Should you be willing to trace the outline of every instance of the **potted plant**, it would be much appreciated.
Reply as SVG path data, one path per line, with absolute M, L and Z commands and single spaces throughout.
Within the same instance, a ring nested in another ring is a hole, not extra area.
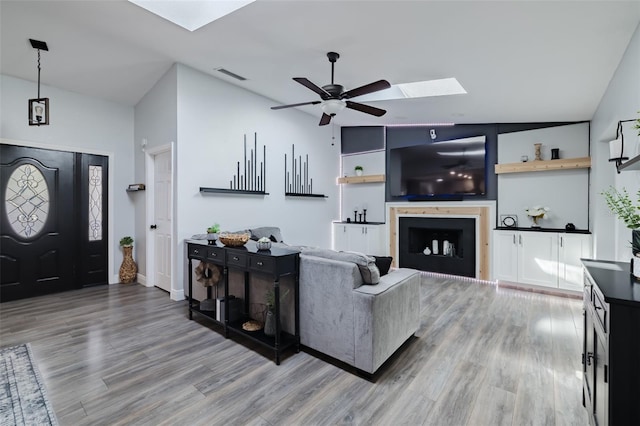
M 548 207 L 534 206 L 535 207 L 525 209 L 525 213 L 529 216 L 532 221 L 532 227 L 540 227 L 538 221 L 543 218 L 550 210 Z
M 634 126 L 638 131 L 638 136 L 640 136 L 640 117 L 636 119 L 636 122 Z M 640 114 L 640 111 L 638 111 L 638 114 Z
M 640 259 L 635 263 L 634 258 L 640 258 L 640 208 L 632 202 L 629 194 L 625 188 L 620 191 L 613 187 L 611 187 L 602 193 L 609 210 L 625 223 L 626 227 L 632 230 L 632 237 L 631 244 L 633 256 L 631 260 L 633 275 L 640 279 Z M 640 201 L 640 189 L 636 195 Z
M 123 250 L 123 260 L 119 270 L 119 279 L 121 283 L 130 283 L 134 282 L 137 276 L 137 266 L 132 256 L 133 244 L 134 241 L 132 237 L 128 236 L 120 238 L 120 245 Z
M 354 168 L 354 169 L 356 176 L 361 176 L 363 173 L 363 167 L 359 165 L 356 165 Z
M 217 238 L 220 231 L 220 224 L 219 226 L 218 222 L 207 228 L 207 239 L 210 241 L 215 241 Z

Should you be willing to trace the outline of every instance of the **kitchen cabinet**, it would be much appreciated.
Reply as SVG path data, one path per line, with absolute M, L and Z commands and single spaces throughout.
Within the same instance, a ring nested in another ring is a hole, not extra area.
M 333 222 L 333 249 L 340 251 L 353 251 L 363 253 L 369 255 L 376 255 L 381 256 L 385 255 L 384 240 L 384 224 L 347 223 L 339 222 Z
M 494 230 L 494 248 L 493 252 L 494 266 L 494 279 L 513 282 L 522 283 L 573 291 L 582 291 L 582 270 L 580 258 L 591 256 L 591 235 L 583 233 L 573 233 L 527 230 L 516 230 Z

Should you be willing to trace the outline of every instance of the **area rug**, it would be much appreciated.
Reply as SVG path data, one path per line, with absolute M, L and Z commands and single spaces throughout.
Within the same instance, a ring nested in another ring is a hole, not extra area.
M 22 345 L 0 349 L 0 425 L 58 425 L 57 420 L 46 395 L 45 389 L 38 370 L 35 364 L 29 344 Z

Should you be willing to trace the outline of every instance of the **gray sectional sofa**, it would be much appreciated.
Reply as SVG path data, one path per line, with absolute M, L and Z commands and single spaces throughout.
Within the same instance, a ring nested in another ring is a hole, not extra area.
M 372 259 L 361 254 L 300 246 L 295 248 L 300 250 L 299 303 L 300 336 L 302 345 L 338 360 L 369 374 L 374 374 L 384 362 L 418 330 L 420 323 L 420 273 L 414 269 L 394 269 L 380 277 L 377 267 L 371 265 Z M 270 238 L 274 245 L 284 244 L 278 227 L 262 227 L 248 230 L 256 241 L 260 237 Z M 292 300 L 287 300 L 281 313 L 282 326 L 285 331 L 293 332 Z M 262 282 L 251 294 L 258 294 L 268 287 L 269 282 Z M 281 285 L 284 289 L 291 288 L 292 283 L 283 278 Z M 293 297 L 290 291 L 288 297 Z
M 341 361 L 371 375 L 408 339 L 418 330 L 420 323 L 420 273 L 415 270 L 402 268 L 393 270 L 379 278 L 378 284 L 365 284 L 361 270 L 363 266 L 353 262 L 353 254 L 324 250 L 302 248 L 300 259 L 300 332 L 303 345 Z

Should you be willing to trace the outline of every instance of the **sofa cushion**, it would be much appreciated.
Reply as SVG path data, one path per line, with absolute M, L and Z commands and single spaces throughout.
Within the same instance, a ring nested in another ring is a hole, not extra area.
M 367 284 L 377 284 L 380 280 L 380 272 L 375 263 L 375 258 L 356 252 L 339 252 L 331 249 L 313 248 L 302 248 L 302 254 L 306 255 L 347 262 L 355 263 L 358 267 L 364 283 Z
M 249 230 L 251 235 L 251 239 L 256 241 L 263 237 L 269 238 L 272 242 L 283 242 L 281 232 L 279 227 L 260 227 L 254 228 Z
M 387 274 L 389 271 L 393 258 L 389 256 L 371 256 L 375 258 L 375 263 L 378 268 L 380 272 L 381 277 Z

